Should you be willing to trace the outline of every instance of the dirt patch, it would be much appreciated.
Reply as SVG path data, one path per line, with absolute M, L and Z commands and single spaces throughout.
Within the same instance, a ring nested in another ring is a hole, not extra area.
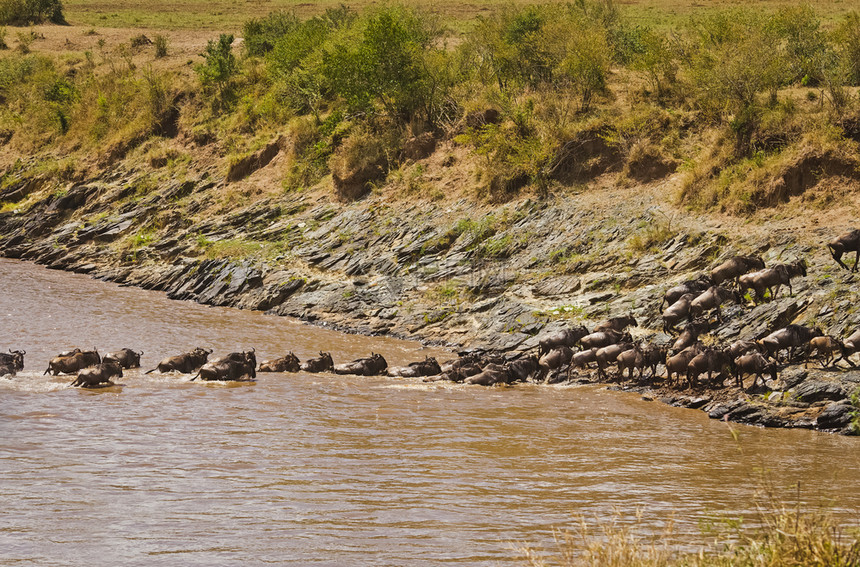
M 241 159 L 230 165 L 227 174 L 227 182 L 234 182 L 247 177 L 258 170 L 268 165 L 277 155 L 280 151 L 284 139 L 280 138 L 268 144 L 265 147 L 251 155 Z
M 837 154 L 831 150 L 821 154 L 814 152 L 805 152 L 783 167 L 761 193 L 757 200 L 757 205 L 770 207 L 788 202 L 791 197 L 801 195 L 818 184 L 823 179 L 830 177 L 857 178 L 858 162 L 856 158 Z

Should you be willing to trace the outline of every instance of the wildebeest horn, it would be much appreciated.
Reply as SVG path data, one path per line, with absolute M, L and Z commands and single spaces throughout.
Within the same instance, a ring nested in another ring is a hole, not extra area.
M 140 351 L 139 353 L 135 353 L 139 356 L 142 356 L 144 353 L 144 351 Z
M 213 349 L 209 349 L 203 348 L 205 349 L 201 349 L 205 352 L 207 352 L 207 354 L 211 354 L 213 351 Z

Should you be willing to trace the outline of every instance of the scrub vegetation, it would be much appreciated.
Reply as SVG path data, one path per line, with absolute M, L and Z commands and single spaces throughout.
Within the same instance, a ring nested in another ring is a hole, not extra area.
M 741 214 L 783 202 L 829 177 L 854 178 L 857 174 L 857 141 L 860 137 L 860 14 L 821 16 L 810 6 L 784 6 L 765 12 L 735 7 L 698 12 L 666 28 L 636 24 L 612 0 L 579 0 L 569 4 L 502 5 L 469 21 L 466 31 L 454 31 L 447 20 L 404 4 L 357 11 L 339 5 L 307 18 L 283 10 L 245 20 L 239 32 L 213 36 L 194 59 L 167 64 L 168 39 L 159 33 L 154 44 L 142 33 L 117 46 L 99 39 L 96 50 L 41 52 L 38 31 L 15 31 L 19 39 L 0 58 L 0 140 L 6 153 L 71 156 L 62 173 L 72 177 L 82 169 L 116 163 L 133 149 L 177 136 L 199 146 L 214 144 L 235 178 L 254 169 L 255 152 L 269 140 L 280 137 L 289 155 L 282 177 L 283 189 L 294 192 L 329 181 L 337 199 L 353 200 L 386 183 L 387 175 L 431 154 L 441 141 L 467 151 L 477 199 L 501 203 L 529 190 L 541 195 L 612 172 L 623 183 L 645 183 L 679 170 L 685 174 L 680 193 L 666 196 L 694 209 L 717 209 Z M 43 8 L 32 21 L 64 18 Z M 431 188 L 436 200 L 446 196 Z

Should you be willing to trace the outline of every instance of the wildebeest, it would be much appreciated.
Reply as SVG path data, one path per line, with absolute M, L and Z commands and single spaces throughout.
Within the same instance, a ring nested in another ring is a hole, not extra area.
M 673 383 L 672 375 L 675 374 L 680 385 L 682 375 L 686 375 L 690 361 L 701 352 L 703 347 L 701 343 L 695 343 L 676 354 L 667 358 L 665 364 L 667 372 L 667 385 L 671 387 Z
M 118 351 L 105 354 L 101 362 L 115 362 L 125 369 L 136 368 L 140 367 L 140 357 L 144 354 L 143 351 L 137 352 L 128 348 L 124 348 Z
M 707 320 L 701 319 L 696 319 L 696 320 L 689 322 L 684 328 L 681 334 L 678 338 L 672 345 L 670 350 L 676 353 L 683 350 L 697 341 L 699 336 L 709 330 L 709 324 Z
M 157 371 L 164 373 L 175 371 L 180 373 L 189 374 L 198 370 L 207 362 L 208 356 L 214 351 L 200 347 L 195 347 L 192 351 L 166 358 L 159 362 L 157 367 L 145 373 L 148 374 Z
M 793 293 L 791 283 L 791 279 L 795 277 L 807 275 L 806 264 L 805 260 L 802 259 L 790 264 L 779 264 L 770 268 L 742 275 L 739 279 L 739 285 L 741 290 L 752 289 L 755 291 L 754 301 L 757 303 L 764 298 L 764 294 L 765 290 L 769 291 L 772 299 L 776 297 L 780 287 L 783 285 L 787 285 L 789 289 L 789 295 Z
M 435 357 L 426 356 L 424 361 L 419 361 L 410 363 L 406 366 L 398 367 L 389 367 L 386 375 L 394 377 L 420 377 L 431 376 L 441 374 L 442 370 Z
M 0 376 L 7 375 L 15 376 L 18 371 L 23 370 L 24 364 L 24 356 L 27 351 L 19 350 L 14 350 L 9 349 L 9 353 L 0 353 Z
M 701 274 L 698 278 L 685 281 L 673 287 L 666 291 L 660 305 L 659 310 L 662 311 L 665 302 L 669 307 L 676 302 L 679 298 L 686 294 L 692 294 L 696 296 L 711 287 L 714 283 L 708 275 Z
M 826 334 L 825 336 L 815 337 L 810 340 L 807 345 L 806 355 L 807 361 L 811 358 L 813 358 L 812 354 L 815 353 L 817 359 L 821 362 L 823 368 L 827 367 L 834 359 L 837 352 L 841 355 L 840 358 L 844 358 L 845 346 L 843 342 L 837 338 Z
M 597 348 L 591 348 L 573 354 L 569 364 L 568 375 L 569 376 L 573 369 L 584 368 L 588 368 L 590 363 L 596 363 L 597 359 L 596 358 Z
M 388 366 L 386 361 L 383 356 L 377 353 L 372 353 L 370 357 L 359 358 L 351 362 L 334 366 L 334 371 L 336 374 L 347 375 L 372 376 L 378 376 L 384 374 Z
M 553 349 L 561 346 L 574 347 L 581 338 L 589 334 L 587 328 L 583 326 L 579 326 L 574 328 L 566 328 L 544 337 L 539 342 L 539 357 L 549 352 Z
M 108 362 L 104 362 L 94 366 L 82 369 L 78 373 L 76 379 L 69 385 L 74 386 L 79 386 L 87 388 L 91 387 L 95 387 L 102 383 L 111 383 L 111 379 L 117 377 L 123 377 L 122 366 L 113 360 Z
M 800 325 L 792 324 L 784 328 L 773 332 L 758 342 L 760 346 L 771 357 L 780 363 L 779 352 L 785 349 L 789 349 L 789 361 L 794 357 L 794 350 L 800 347 L 805 347 L 812 338 L 819 337 L 823 335 L 820 329 L 811 329 Z
M 631 313 L 627 315 L 612 318 L 599 324 L 593 329 L 593 333 L 601 332 L 611 330 L 622 332 L 626 330 L 629 325 L 635 327 L 638 325 L 636 320 Z
M 856 367 L 856 364 L 849 359 L 854 354 L 860 351 L 860 329 L 843 341 L 843 347 L 842 354 L 834 363 L 834 364 L 840 360 L 846 360 L 852 367 Z
M 655 377 L 657 365 L 661 363 L 665 363 L 668 348 L 664 346 L 658 346 L 650 344 L 643 345 L 637 344 L 633 349 L 627 350 L 619 354 L 616 360 L 620 376 L 623 378 L 624 374 L 624 369 L 629 369 L 629 374 L 628 379 L 632 379 L 634 368 L 639 371 L 638 379 L 642 380 L 645 368 L 651 368 L 651 378 Z
M 691 301 L 689 312 L 692 317 L 698 317 L 710 310 L 716 309 L 718 319 L 721 319 L 720 305 L 730 299 L 740 302 L 740 297 L 736 292 L 721 286 L 713 286 L 696 297 Z
M 512 382 L 525 381 L 531 378 L 539 378 L 543 373 L 536 356 L 535 355 L 525 356 L 509 362 L 506 365 Z
M 751 351 L 758 351 L 759 347 L 758 343 L 752 340 L 739 340 L 730 344 L 727 348 L 729 355 L 734 359 L 750 352 Z
M 641 381 L 645 363 L 644 354 L 640 345 L 636 344 L 632 349 L 626 350 L 617 355 L 616 362 L 618 368 L 619 376 L 624 379 L 624 370 L 629 368 L 629 374 L 628 379 L 632 380 L 634 369 L 639 369 L 639 378 Z
M 333 371 L 334 367 L 334 364 L 330 353 L 320 351 L 319 356 L 308 360 L 300 365 L 300 369 L 305 372 L 316 373 L 329 371 Z
M 717 373 L 718 377 L 721 377 L 720 384 L 724 381 L 724 372 L 726 368 L 731 369 L 733 361 L 725 350 L 712 347 L 707 347 L 691 359 L 687 366 L 687 381 L 689 386 L 694 388 L 698 383 L 698 377 L 703 373 L 707 372 L 709 385 L 713 385 L 713 374 Z
M 277 359 L 263 361 L 260 365 L 259 372 L 298 372 L 300 369 L 300 362 L 298 358 L 294 353 L 291 352 L 287 355 Z
M 854 266 L 850 270 L 856 272 L 858 269 L 858 260 L 860 260 L 860 229 L 854 229 L 836 238 L 828 243 L 828 247 L 834 260 L 843 268 L 849 270 L 848 266 L 841 260 L 842 255 L 851 251 L 856 252 Z
M 751 271 L 765 269 L 765 264 L 761 257 L 748 255 L 746 256 L 735 256 L 727 260 L 716 267 L 711 271 L 711 278 L 714 285 L 718 285 L 726 281 L 735 280 L 740 276 Z
M 672 331 L 679 322 L 685 319 L 689 316 L 690 308 L 692 302 L 695 297 L 693 294 L 689 293 L 682 296 L 665 310 L 662 315 L 664 332 L 668 333 Z
M 610 330 L 606 331 L 601 331 L 587 335 L 580 340 L 583 349 L 600 348 L 624 341 L 630 341 L 630 335 L 619 331 Z
M 777 366 L 775 362 L 767 360 L 760 352 L 753 352 L 751 353 L 742 355 L 734 359 L 734 370 L 738 388 L 743 388 L 743 378 L 744 374 L 755 374 L 755 378 L 749 390 L 754 390 L 756 384 L 760 378 L 763 382 L 763 374 L 770 373 L 772 381 L 777 379 Z
M 627 342 L 609 345 L 598 349 L 595 356 L 598 369 L 598 377 L 605 378 L 606 375 L 605 370 L 610 364 L 614 363 L 619 355 L 623 352 L 633 348 L 634 344 Z
M 198 372 L 191 380 L 193 381 L 199 378 L 206 381 L 236 381 L 252 379 L 256 378 L 255 366 L 255 362 L 251 362 L 251 357 L 249 356 L 241 360 L 234 358 L 223 358 L 212 362 L 208 362 L 201 367 Z
M 502 365 L 491 363 L 481 372 L 465 379 L 463 383 L 488 386 L 500 383 L 508 383 L 510 380 L 510 374 L 507 368 Z
M 544 369 L 544 373 L 557 370 L 569 363 L 573 355 L 572 349 L 566 346 L 561 346 L 554 349 L 540 357 L 538 362 L 540 367 Z
M 99 364 L 102 362 L 97 350 L 87 351 L 82 351 L 76 348 L 70 356 L 59 356 L 50 360 L 49 365 L 44 374 L 50 373 L 55 376 L 62 373 L 69 374 L 73 374 L 82 369 Z
M 214 364 L 218 364 L 223 362 L 232 361 L 241 363 L 246 362 L 250 364 L 256 368 L 256 360 L 255 347 L 248 351 L 234 352 L 216 358 L 207 362 Z

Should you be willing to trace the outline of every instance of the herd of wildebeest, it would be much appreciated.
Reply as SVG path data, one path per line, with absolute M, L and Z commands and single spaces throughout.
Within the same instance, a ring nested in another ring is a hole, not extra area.
M 431 356 L 403 367 L 389 367 L 383 356 L 377 353 L 337 366 L 328 352 L 302 362 L 294 353 L 257 364 L 255 350 L 236 352 L 209 361 L 210 349 L 200 348 L 161 360 L 150 372 L 195 374 L 190 380 L 227 381 L 256 379 L 256 372 L 322 372 L 366 376 L 420 377 L 427 381 L 445 380 L 480 385 L 507 384 L 523 381 L 561 382 L 581 372 L 596 373 L 598 379 L 606 379 L 614 365 L 614 376 L 634 380 L 653 382 L 658 376 L 658 366 L 666 368 L 663 386 L 696 388 L 700 377 L 707 373 L 707 386 L 720 387 L 731 374 L 741 389 L 745 375 L 755 375 L 750 390 L 767 374 L 775 381 L 780 365 L 817 360 L 825 367 L 843 361 L 856 368 L 851 357 L 860 352 L 860 329 L 844 339 L 824 334 L 820 329 L 791 324 L 760 339 L 739 340 L 727 345 L 705 344 L 698 340 L 722 320 L 720 306 L 728 300 L 739 302 L 749 290 L 755 303 L 774 298 L 783 285 L 791 289 L 791 279 L 807 275 L 805 260 L 767 267 L 758 256 L 735 256 L 697 277 L 666 290 L 660 306 L 665 334 L 677 334 L 676 340 L 659 344 L 634 339 L 626 329 L 638 326 L 632 315 L 610 318 L 590 330 L 583 326 L 568 328 L 540 337 L 536 351 L 511 353 L 477 350 L 459 353 L 457 358 L 440 364 Z M 95 349 L 87 351 L 77 348 L 60 354 L 51 360 L 44 374 L 76 374 L 71 386 L 96 387 L 113 384 L 112 380 L 123 376 L 123 369 L 139 368 L 142 353 L 127 348 L 101 356 Z M 856 272 L 860 258 L 860 228 L 840 236 L 827 244 L 831 255 L 842 268 Z M 13 375 L 23 369 L 25 350 L 0 353 L 0 375 Z M 841 259 L 846 252 L 856 252 L 854 266 L 850 269 Z

